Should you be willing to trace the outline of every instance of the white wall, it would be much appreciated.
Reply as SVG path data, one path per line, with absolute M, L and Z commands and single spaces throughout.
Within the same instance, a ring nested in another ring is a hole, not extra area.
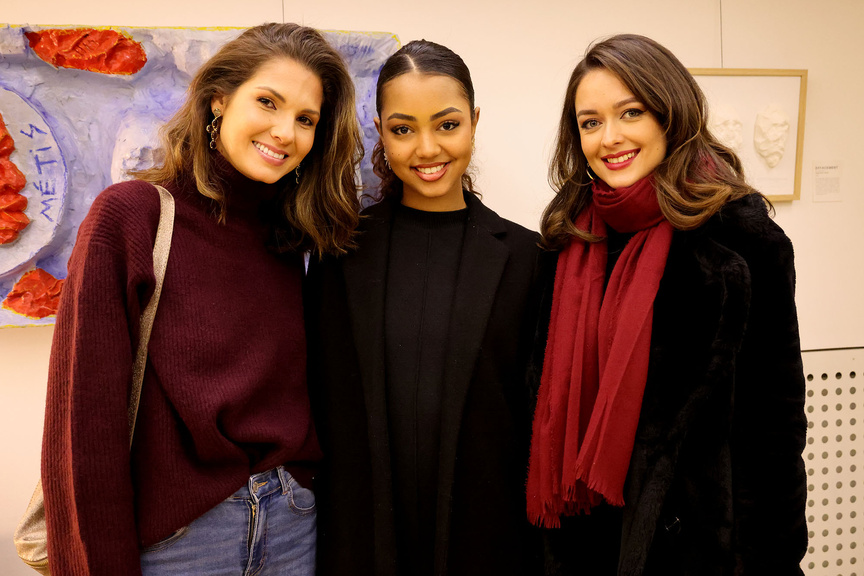
M 803 348 L 807 349 L 864 346 L 864 302 L 859 296 L 864 279 L 864 193 L 864 162 L 857 161 L 857 137 L 864 133 L 864 75 L 858 57 L 864 47 L 864 3 L 847 0 L 722 0 L 705 0 L 623 0 L 610 4 L 584 0 L 441 0 L 416 4 L 402 0 L 318 0 L 300 1 L 153 0 L 138 3 L 54 0 L 3 0 L 0 19 L 9 23 L 147 26 L 247 26 L 270 20 L 294 21 L 325 29 L 393 31 L 405 42 L 422 37 L 448 45 L 463 57 L 471 69 L 482 114 L 477 136 L 478 181 L 486 202 L 504 216 L 536 229 L 541 211 L 552 195 L 546 183 L 547 161 L 568 75 L 590 41 L 600 36 L 623 32 L 645 33 L 669 47 L 689 67 L 802 68 L 809 69 L 802 200 L 777 206 L 777 220 L 793 240 L 797 252 L 798 300 Z M 51 328 L 0 330 L 0 483 L 0 574 L 29 574 L 15 564 L 9 538 L 37 475 L 41 416 Z M 842 203 L 813 203 L 813 161 L 842 164 Z

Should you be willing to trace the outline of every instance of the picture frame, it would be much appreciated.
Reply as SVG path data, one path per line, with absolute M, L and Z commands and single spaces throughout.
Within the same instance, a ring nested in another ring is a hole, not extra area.
M 773 202 L 798 200 L 800 195 L 806 104 L 807 70 L 796 69 L 691 68 L 689 70 L 705 94 L 709 110 L 708 127 L 720 141 L 734 150 L 741 159 L 745 176 L 749 184 L 764 194 Z

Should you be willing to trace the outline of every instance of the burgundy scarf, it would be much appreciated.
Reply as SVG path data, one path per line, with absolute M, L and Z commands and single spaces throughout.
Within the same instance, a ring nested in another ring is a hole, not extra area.
M 623 487 L 630 461 L 647 376 L 654 302 L 668 255 L 673 229 L 660 212 L 652 175 L 630 186 L 613 190 L 598 180 L 593 184 L 593 202 L 575 219 L 577 228 L 605 238 L 607 224 L 621 233 L 635 232 L 616 262 L 604 294 L 607 253 L 607 241 L 591 243 L 575 238 L 559 256 L 555 280 L 550 324 L 533 431 L 527 488 L 529 521 L 543 527 L 559 527 L 560 516 L 586 512 L 604 500 L 615 506 L 624 506 Z

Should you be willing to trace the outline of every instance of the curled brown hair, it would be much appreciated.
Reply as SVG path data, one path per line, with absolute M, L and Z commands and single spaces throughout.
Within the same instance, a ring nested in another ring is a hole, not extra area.
M 209 146 L 209 136 L 205 129 L 213 119 L 210 102 L 214 96 L 230 96 L 265 64 L 276 58 L 290 58 L 306 67 L 318 76 L 323 88 L 321 119 L 316 129 L 313 147 L 303 161 L 300 183 L 290 176 L 280 181 L 285 187 L 281 194 L 282 218 L 273 231 L 280 250 L 338 254 L 353 246 L 359 206 L 354 178 L 363 150 L 355 109 L 353 82 L 339 53 L 314 29 L 290 23 L 268 23 L 248 29 L 224 46 L 199 69 L 189 86 L 185 103 L 161 130 L 164 159 L 160 166 L 132 173 L 137 178 L 156 183 L 177 180 L 191 173 L 200 193 L 218 202 L 221 222 L 226 216 L 225 190 L 218 178 L 214 177 L 214 155 Z
M 418 40 L 410 42 L 389 57 L 383 66 L 379 75 L 376 88 L 376 110 L 379 118 L 382 110 L 384 88 L 388 82 L 406 73 L 415 72 L 426 75 L 448 76 L 458 82 L 464 95 L 469 102 L 472 122 L 475 121 L 475 94 L 469 70 L 461 57 L 445 46 L 426 40 Z M 373 148 L 372 157 L 373 171 L 381 180 L 378 189 L 378 199 L 399 198 L 402 194 L 402 182 L 388 166 L 385 159 L 382 141 L 379 139 Z M 479 195 L 475 190 L 469 167 L 461 178 L 463 190 Z
M 588 72 L 603 68 L 614 74 L 657 119 L 664 131 L 667 142 L 667 156 L 653 172 L 661 211 L 675 229 L 688 230 L 701 226 L 727 202 L 757 192 L 745 182 L 741 161 L 733 151 L 720 143 L 707 129 L 707 105 L 704 95 L 691 74 L 670 51 L 655 41 L 643 36 L 623 33 L 591 45 L 571 75 L 565 97 L 548 179 L 557 194 L 544 211 L 541 224 L 544 245 L 551 249 L 562 249 L 574 235 L 592 242 L 598 239 L 574 226 L 575 217 L 591 202 L 592 191 L 587 162 L 582 152 L 575 107 L 575 97 L 578 86 Z

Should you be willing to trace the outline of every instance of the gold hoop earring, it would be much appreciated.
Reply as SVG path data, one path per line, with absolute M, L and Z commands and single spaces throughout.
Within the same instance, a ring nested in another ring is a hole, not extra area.
M 595 175 L 592 170 L 590 166 L 586 164 L 586 171 L 591 181 L 595 181 Z
M 221 109 L 215 108 L 213 111 L 214 117 L 211 123 L 206 127 L 206 131 L 210 134 L 210 138 L 209 147 L 212 149 L 216 149 L 217 145 L 216 146 L 219 130 L 219 124 L 222 113 Z

